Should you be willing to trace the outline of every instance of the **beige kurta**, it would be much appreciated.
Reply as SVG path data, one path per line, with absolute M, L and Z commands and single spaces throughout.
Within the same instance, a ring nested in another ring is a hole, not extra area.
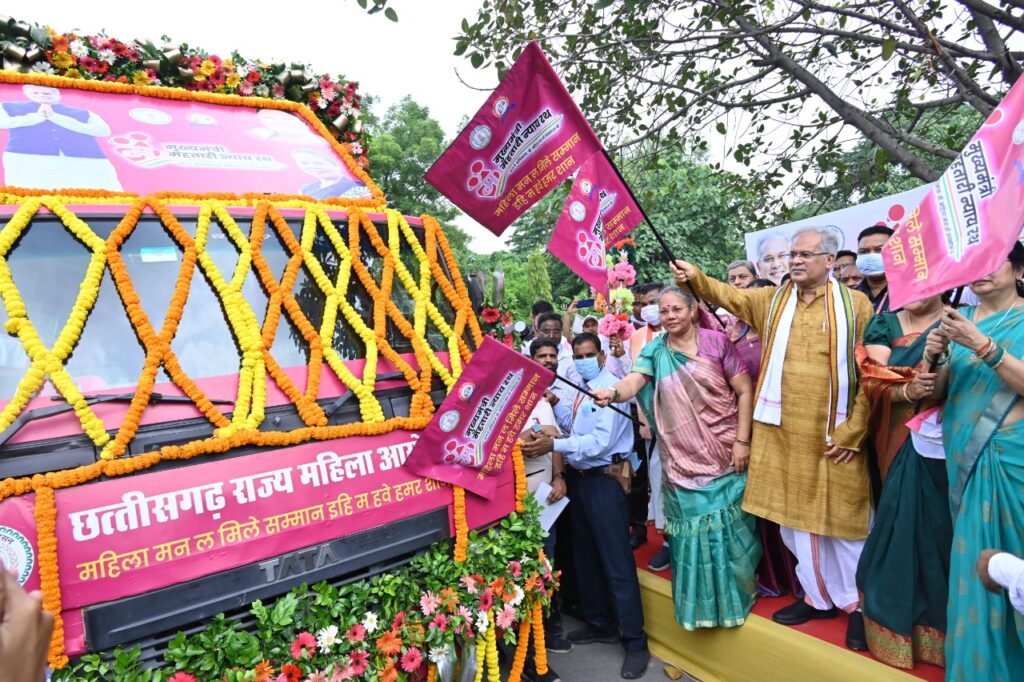
M 825 287 L 820 287 L 810 305 L 798 299 L 783 368 L 781 426 L 754 422 L 748 480 L 743 506 L 746 511 L 794 529 L 845 539 L 863 539 L 868 535 L 869 512 L 869 479 L 866 449 L 847 463 L 839 464 L 825 456 L 829 376 L 829 337 L 825 330 Z M 691 282 L 697 293 L 712 304 L 721 306 L 748 323 L 763 337 L 770 305 L 775 289 L 740 290 L 700 274 Z M 835 429 L 832 442 L 844 448 L 860 450 L 866 434 L 870 406 L 863 391 L 858 391 L 854 405 L 847 420 Z M 868 298 L 858 291 L 851 291 L 856 318 L 856 340 L 861 341 L 865 327 L 873 311 Z M 769 363 L 762 361 L 762 373 Z

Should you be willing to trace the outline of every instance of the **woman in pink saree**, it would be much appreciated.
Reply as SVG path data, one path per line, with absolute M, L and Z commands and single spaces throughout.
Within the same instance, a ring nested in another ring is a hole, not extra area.
M 659 296 L 660 318 L 667 333 L 646 346 L 635 361 L 630 374 L 610 388 L 596 392 L 600 404 L 626 401 L 637 395 L 646 414 L 652 415 L 661 446 L 663 469 L 663 503 L 670 540 L 673 592 L 676 619 L 684 629 L 739 626 L 745 621 L 756 596 L 755 570 L 761 555 L 754 517 L 741 510 L 752 429 L 753 387 L 750 376 L 726 334 L 696 326 L 698 306 L 691 295 L 671 286 Z

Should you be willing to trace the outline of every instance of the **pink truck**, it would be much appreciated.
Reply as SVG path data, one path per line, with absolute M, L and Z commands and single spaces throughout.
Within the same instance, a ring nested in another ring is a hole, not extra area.
M 159 659 L 168 639 L 221 612 L 244 620 L 251 601 L 271 599 L 302 583 L 349 581 L 387 570 L 453 533 L 453 489 L 409 472 L 401 466 L 452 378 L 452 353 L 467 354 L 475 322 L 469 296 L 437 224 L 384 211 L 383 195 L 334 141 L 297 107 L 274 110 L 167 98 L 126 87 L 124 95 L 48 86 L 26 76 L 0 75 L 0 126 L 6 205 L 0 206 L 0 318 L 9 332 L 0 336 L 0 559 L 27 589 L 57 586 L 67 655 L 141 643 L 144 659 Z M 505 470 L 493 501 L 467 496 L 469 526 L 489 524 L 511 512 L 514 496 L 511 470 Z M 56 509 L 51 529 L 38 505 L 43 488 Z M 28 123 L 43 108 L 74 122 L 59 130 L 52 116 Z M 50 178 L 43 190 L 20 191 L 33 178 Z

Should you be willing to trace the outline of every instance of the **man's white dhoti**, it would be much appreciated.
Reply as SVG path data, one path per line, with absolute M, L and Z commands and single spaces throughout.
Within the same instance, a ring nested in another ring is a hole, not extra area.
M 859 598 L 856 582 L 857 566 L 866 540 L 847 540 L 814 534 L 782 526 L 780 528 L 782 540 L 797 559 L 796 572 L 805 593 L 805 601 L 812 607 L 819 610 L 827 610 L 835 606 L 849 613 L 859 609 Z

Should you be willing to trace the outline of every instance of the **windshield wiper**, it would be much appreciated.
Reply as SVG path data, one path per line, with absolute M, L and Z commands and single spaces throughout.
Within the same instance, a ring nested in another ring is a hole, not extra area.
M 65 404 L 37 408 L 21 412 L 9 426 L 0 433 L 0 447 L 4 444 L 20 430 L 25 424 L 44 418 L 73 411 L 74 407 L 66 402 L 64 396 L 53 396 L 50 400 L 63 402 Z M 87 404 L 91 405 L 99 403 L 116 401 L 121 402 L 131 401 L 137 393 L 133 393 L 113 394 L 84 395 Z M 154 392 L 150 394 L 149 405 L 162 402 L 169 403 L 185 402 L 193 403 L 189 397 Z M 208 399 L 214 404 L 234 404 L 233 400 L 215 399 Z

